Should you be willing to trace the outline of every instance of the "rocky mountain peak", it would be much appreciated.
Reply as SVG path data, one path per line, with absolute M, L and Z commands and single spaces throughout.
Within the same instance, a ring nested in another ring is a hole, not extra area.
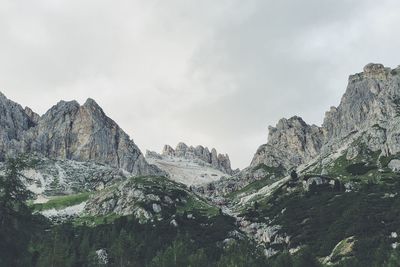
M 85 102 L 83 106 L 93 107 L 101 109 L 97 102 L 93 99 L 92 98 L 88 98 Z
M 367 77 L 374 78 L 378 78 L 382 79 L 383 78 L 387 78 L 387 76 L 389 73 L 391 69 L 389 68 L 385 68 L 383 64 L 372 63 L 368 63 L 363 69 L 364 71 L 364 75 Z
M 39 122 L 40 118 L 40 115 L 39 115 L 32 110 L 31 108 L 27 107 L 26 106 L 24 110 L 27 115 L 32 121 L 35 125 Z
M 395 117 L 399 114 L 400 92 L 400 73 L 397 68 L 393 70 L 385 67 L 381 64 L 370 63 L 364 67 L 364 72 L 350 76 L 349 82 L 345 94 L 344 94 L 338 107 L 327 112 L 324 121 L 323 125 L 328 138 L 335 137 L 339 138 L 347 135 L 353 131 L 358 131 L 369 127 L 377 123 L 386 122 Z
M 347 88 L 338 107 L 332 107 L 326 113 L 322 127 L 307 124 L 301 118 L 296 116 L 289 119 L 281 119 L 275 127 L 269 127 L 269 135 L 267 144 L 261 146 L 257 151 L 253 159 L 251 166 L 262 164 L 276 167 L 280 164 L 287 170 L 311 159 L 317 156 L 321 150 L 329 151 L 327 144 L 337 142 L 352 133 L 366 131 L 376 125 L 380 126 L 370 135 L 380 135 L 374 139 L 376 144 L 370 144 L 375 149 L 380 149 L 394 152 L 400 149 L 393 145 L 396 138 L 400 139 L 400 134 L 396 134 L 398 126 L 395 122 L 400 114 L 400 68 L 390 69 L 381 64 L 371 63 L 365 66 L 363 72 L 355 74 L 350 76 Z M 390 148 L 383 148 L 384 144 Z
M 214 168 L 228 174 L 233 174 L 229 157 L 227 154 L 218 154 L 217 150 L 214 147 L 211 151 L 206 147 L 199 145 L 195 147 L 193 146 L 189 146 L 182 142 L 177 144 L 175 150 L 169 145 L 165 145 L 162 151 L 161 155 L 151 151 L 147 152 L 146 156 L 151 158 L 167 157 L 175 157 L 190 160 L 199 160 L 204 163 L 209 164 Z
M 4 94 L 0 92 L 0 160 L 4 160 L 5 157 L 10 153 L 16 153 L 19 148 L 18 142 L 20 142 L 23 138 L 24 133 L 29 129 L 35 126 L 37 122 L 36 121 L 32 114 L 28 114 L 25 109 L 22 108 L 22 106 L 8 99 Z
M 251 167 L 255 167 L 261 164 L 272 167 L 282 167 L 288 170 L 293 167 L 303 163 L 316 156 L 319 152 L 322 146 L 323 134 L 322 129 L 314 125 L 309 125 L 300 117 L 294 116 L 288 119 L 284 118 L 279 121 L 275 127 L 269 126 L 269 132 L 268 143 L 260 147 L 253 158 L 251 165 Z
M 162 154 L 164 156 L 174 156 L 175 154 L 175 150 L 169 145 L 165 145 L 163 149 Z
M 27 152 L 39 154 L 49 158 L 65 159 L 79 161 L 88 161 L 123 169 L 135 175 L 144 174 L 157 174 L 161 172 L 146 162 L 140 150 L 125 132 L 111 119 L 106 115 L 98 104 L 92 99 L 88 99 L 82 107 L 77 101 L 60 101 L 43 115 L 40 117 L 29 108 L 24 109 L 19 105 L 6 99 L 3 94 L 0 98 L 0 123 L 1 127 L 0 134 L 0 150 L 7 151 L 8 154 L 13 154 Z M 5 149 L 12 145 L 13 149 Z

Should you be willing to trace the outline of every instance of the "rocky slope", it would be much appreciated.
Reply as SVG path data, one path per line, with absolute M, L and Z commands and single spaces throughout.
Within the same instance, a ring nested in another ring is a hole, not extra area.
M 185 143 L 181 142 L 176 146 L 175 151 L 170 145 L 165 145 L 162 152 L 160 156 L 163 157 L 173 157 L 197 161 L 197 162 L 202 161 L 203 163 L 211 165 L 212 167 L 221 171 L 229 175 L 232 175 L 233 171 L 231 168 L 231 163 L 228 154 L 221 154 L 217 153 L 216 149 L 212 147 L 211 151 L 206 147 L 199 145 L 195 147 L 191 146 L 187 146 Z
M 260 147 L 257 151 L 251 163 L 250 167 L 255 167 L 261 164 L 272 167 L 282 167 L 287 170 L 293 167 L 301 164 L 307 162 L 319 154 L 324 138 L 322 129 L 318 126 L 306 124 L 302 118 L 296 116 L 289 119 L 281 119 L 275 127 L 269 127 L 269 132 L 268 143 Z
M 22 106 L 8 99 L 0 91 L 0 161 L 5 159 L 6 155 L 15 153 L 19 146 L 19 143 L 23 138 L 27 130 L 33 127 L 37 124 L 38 115 L 33 113 L 29 108 L 23 109 Z
M 195 147 L 187 145 L 183 143 L 179 143 L 175 149 L 168 145 L 165 145 L 161 154 L 147 150 L 146 156 L 146 160 L 150 163 L 155 165 L 167 173 L 172 180 L 188 185 L 199 185 L 219 180 L 223 177 L 229 177 L 233 174 L 239 172 L 231 170 L 231 164 L 228 155 L 218 154 L 214 148 L 210 151 L 207 147 L 199 146 Z
M 93 99 L 88 99 L 83 106 L 75 101 L 60 101 L 42 116 L 35 113 L 29 108 L 24 109 L 18 104 L 8 99 L 0 93 L 0 162 L 9 156 L 15 156 L 19 154 L 30 154 L 31 158 L 44 163 L 28 173 L 28 178 L 34 179 L 34 183 L 38 184 L 35 190 L 41 193 L 59 193 L 75 192 L 77 188 L 93 189 L 100 185 L 109 183 L 112 177 L 120 178 L 129 175 L 162 175 L 166 174 L 155 166 L 148 164 L 140 150 L 124 131 L 112 120 L 108 117 L 97 103 Z M 54 183 L 61 180 L 66 183 L 55 187 Z M 97 185 L 93 184 L 93 180 L 97 180 Z M 48 186 L 52 184 L 52 189 Z

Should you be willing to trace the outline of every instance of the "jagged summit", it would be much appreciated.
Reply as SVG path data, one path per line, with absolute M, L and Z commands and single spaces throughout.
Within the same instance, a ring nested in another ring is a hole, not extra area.
M 30 113 L 30 109 L 23 109 L 21 105 L 10 100 L 2 93 L 0 91 L 0 161 L 5 159 L 9 153 L 14 153 L 19 150 L 19 142 L 23 139 L 24 133 L 37 124 L 36 117 L 34 113 Z
M 332 107 L 326 112 L 324 121 L 321 127 L 306 124 L 300 117 L 295 116 L 289 119 L 281 119 L 275 127 L 269 127 L 268 143 L 258 149 L 251 164 L 253 167 L 262 163 L 268 166 L 281 166 L 288 170 L 314 158 L 322 151 L 326 154 L 331 150 L 331 146 L 353 133 L 369 131 L 371 142 L 370 146 L 377 150 L 381 150 L 388 154 L 395 154 L 400 152 L 400 147 L 397 143 L 400 139 L 399 119 L 400 111 L 400 66 L 394 69 L 388 68 L 381 64 L 371 63 L 365 66 L 363 72 L 355 74 L 350 76 L 347 88 L 338 107 Z M 370 129 L 375 125 L 379 126 L 373 134 Z
M 49 158 L 65 159 L 79 161 L 89 161 L 122 169 L 136 175 L 143 174 L 156 174 L 160 171 L 146 162 L 140 150 L 130 138 L 113 120 L 108 117 L 94 100 L 89 98 L 82 106 L 76 101 L 60 101 L 40 117 L 29 108 L 24 109 L 19 105 L 9 100 L 1 93 L 0 102 L 0 150 L 2 156 L 28 152 L 42 155 Z
M 257 151 L 251 163 L 251 167 L 255 167 L 261 164 L 272 167 L 282 167 L 287 170 L 295 166 L 305 162 L 318 155 L 322 144 L 321 140 L 323 133 L 320 127 L 313 125 L 307 125 L 301 117 L 295 116 L 288 119 L 283 118 L 277 123 L 276 127 L 269 126 L 269 130 L 268 143 L 260 147 Z
M 198 185 L 219 180 L 223 177 L 229 177 L 239 170 L 232 171 L 230 160 L 228 155 L 218 154 L 215 148 L 211 149 L 211 151 L 206 147 L 199 145 L 195 147 L 193 146 L 189 146 L 182 142 L 179 142 L 174 150 L 170 145 L 165 145 L 161 153 L 161 154 L 151 151 L 146 151 L 146 159 L 152 164 L 154 164 L 167 173 L 172 180 L 189 185 Z
M 147 154 L 148 156 L 169 157 L 173 157 L 182 158 L 190 160 L 198 160 L 202 161 L 207 164 L 209 164 L 214 168 L 219 170 L 227 174 L 231 175 L 233 172 L 231 168 L 231 163 L 228 154 L 218 154 L 217 150 L 213 147 L 210 152 L 209 147 L 204 147 L 200 145 L 196 146 L 189 146 L 182 142 L 177 144 L 175 150 L 169 145 L 165 145 L 160 155 L 154 152 L 148 152 Z

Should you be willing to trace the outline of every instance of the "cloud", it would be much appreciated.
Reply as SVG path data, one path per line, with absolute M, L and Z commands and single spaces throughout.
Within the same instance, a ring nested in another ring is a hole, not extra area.
M 395 26 L 400 24 L 400 4 L 396 1 L 321 1 L 317 0 L 297 1 L 230 0 L 210 1 L 173 0 L 169 1 L 107 1 L 103 0 L 69 1 L 62 0 L 18 1 L 0 0 L 3 7 L 0 11 L 0 89 L 9 97 L 42 113 L 61 99 L 76 99 L 81 102 L 90 97 L 96 99 L 109 115 L 125 129 L 142 149 L 160 150 L 163 144 L 168 143 L 173 145 L 181 140 L 194 145 L 199 144 L 214 146 L 220 151 L 229 153 L 235 167 L 244 167 L 248 165 L 257 147 L 267 141 L 267 126 L 275 124 L 278 118 L 299 115 L 309 122 L 319 124 L 329 106 L 338 104 L 345 89 L 348 74 L 361 71 L 363 66 L 370 62 L 380 62 L 393 67 L 400 64 L 400 56 L 397 52 L 400 42 Z

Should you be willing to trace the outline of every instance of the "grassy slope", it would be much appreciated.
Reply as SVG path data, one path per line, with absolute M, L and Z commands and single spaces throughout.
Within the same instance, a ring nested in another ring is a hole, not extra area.
M 33 204 L 32 206 L 35 211 L 41 211 L 45 210 L 54 209 L 53 208 L 58 210 L 61 209 L 79 204 L 89 199 L 90 194 L 91 193 L 87 192 L 85 193 L 75 194 L 71 195 L 55 197 L 51 199 L 47 202 L 42 204 Z

